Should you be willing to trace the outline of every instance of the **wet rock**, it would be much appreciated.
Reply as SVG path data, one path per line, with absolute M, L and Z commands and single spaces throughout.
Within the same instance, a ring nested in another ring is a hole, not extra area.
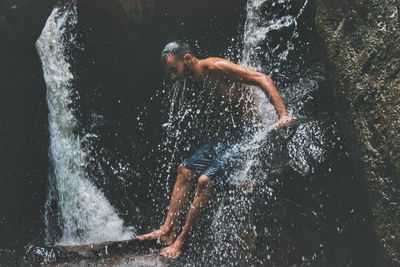
M 152 254 L 142 255 L 133 255 L 113 256 L 100 260 L 81 260 L 76 262 L 70 263 L 72 262 L 44 265 L 50 267 L 64 267 L 62 266 L 69 267 L 110 267 L 132 266 L 155 267 L 166 267 L 171 266 L 169 261 L 164 258 L 157 253 Z
M 238 173 L 243 180 L 239 183 L 234 182 L 235 172 L 226 189 L 218 193 L 214 202 L 214 213 L 208 215 L 208 219 L 196 230 L 187 252 L 183 256 L 183 263 L 196 261 L 209 266 L 223 265 L 229 262 L 230 266 L 267 265 L 288 266 L 306 264 L 313 266 L 344 266 L 348 265 L 361 266 L 376 266 L 376 248 L 362 179 L 355 174 L 346 143 L 335 121 L 325 118 L 325 120 L 301 119 L 289 126 L 266 133 L 261 140 L 256 150 L 249 153 L 252 165 L 245 173 Z
M 52 247 L 41 247 L 33 245 L 29 245 L 25 247 L 24 256 L 15 263 L 16 265 L 31 266 L 43 265 L 46 266 L 134 266 L 167 266 L 168 261 L 158 255 L 159 245 L 154 242 L 141 242 L 137 240 L 126 240 L 128 241 L 106 242 L 97 244 L 77 245 L 60 245 Z M 11 264 L 10 260 L 7 264 Z
M 363 182 L 356 174 L 349 156 L 348 147 L 335 121 L 328 118 L 321 120 L 306 119 L 287 129 L 288 135 L 272 134 L 265 139 L 270 139 L 264 149 L 266 155 L 276 155 L 283 154 L 287 157 L 266 157 L 267 162 L 279 161 L 282 169 L 278 172 L 266 171 L 265 179 L 259 181 L 259 191 L 256 191 L 255 212 L 259 217 L 256 221 L 258 231 L 259 243 L 268 253 L 274 263 L 284 265 L 298 264 L 300 262 L 316 265 L 330 264 L 340 266 L 351 264 L 363 266 L 375 261 L 375 246 L 371 224 L 368 215 L 368 209 Z M 262 190 L 269 187 L 271 190 Z M 269 260 L 264 258 L 264 263 Z M 357 196 L 353 195 L 357 191 Z
M 399 196 L 400 186 L 398 179 L 400 175 L 400 141 L 398 137 L 400 133 L 400 49 L 398 45 L 400 38 L 399 30 L 400 26 L 400 6 L 398 1 L 334 1 L 319 0 L 316 21 L 317 28 L 323 41 L 326 57 L 328 85 L 335 96 L 336 103 L 345 121 L 342 125 L 346 132 L 351 143 L 355 144 L 351 150 L 353 157 L 359 161 L 358 170 L 364 175 L 368 190 L 373 219 L 377 236 L 386 259 L 393 264 L 400 264 L 400 200 Z
M 157 253 L 152 254 L 142 255 L 134 255 L 112 256 L 105 259 L 99 260 L 89 259 L 85 260 L 79 260 L 75 262 L 71 262 L 43 265 L 50 267 L 111 267 L 132 266 L 155 267 L 166 267 L 171 266 L 169 261 L 165 259 Z
M 42 237 L 43 222 L 42 217 L 44 205 L 38 203 L 43 203 L 46 196 L 48 165 L 47 151 L 48 145 L 47 122 L 47 108 L 45 98 L 45 85 L 40 63 L 34 45 L 53 6 L 53 0 L 28 1 L 22 0 L 9 0 L 0 2 L 0 135 L 0 175 L 1 179 L 0 198 L 0 248 L 7 248 L 12 249 L 23 246 L 29 240 Z

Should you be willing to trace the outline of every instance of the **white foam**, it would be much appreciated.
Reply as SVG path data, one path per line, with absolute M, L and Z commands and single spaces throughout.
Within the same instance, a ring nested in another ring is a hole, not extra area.
M 106 241 L 131 239 L 134 235 L 134 229 L 129 229 L 124 226 L 123 220 L 119 217 L 102 192 L 93 184 L 89 180 L 85 172 L 88 155 L 83 148 L 79 136 L 74 133 L 77 123 L 71 103 L 75 102 L 72 98 L 73 88 L 72 81 L 74 77 L 71 71 L 71 66 L 68 62 L 68 52 L 66 47 L 75 42 L 75 36 L 67 32 L 67 27 L 76 27 L 77 21 L 76 1 L 69 6 L 64 8 L 55 7 L 48 19 L 40 37 L 37 41 L 36 46 L 42 62 L 44 75 L 47 87 L 47 100 L 49 111 L 49 121 L 50 143 L 49 155 L 53 171 L 50 175 L 50 184 L 55 186 L 50 188 L 49 198 L 54 197 L 58 200 L 59 222 L 62 233 L 59 243 L 65 245 L 103 242 Z M 46 213 L 51 212 L 47 209 Z

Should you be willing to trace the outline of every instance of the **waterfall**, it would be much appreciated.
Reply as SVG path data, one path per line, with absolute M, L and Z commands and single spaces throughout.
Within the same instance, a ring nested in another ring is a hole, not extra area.
M 260 46 L 265 37 L 265 29 L 259 26 L 262 21 L 260 14 L 257 12 L 261 6 L 266 0 L 247 0 L 246 12 L 247 14 L 244 29 L 243 48 L 242 55 L 242 59 L 240 63 L 242 65 L 261 72 L 263 71 L 262 65 L 258 58 L 259 54 L 262 50 Z M 253 90 L 253 97 L 258 100 L 260 113 L 266 125 L 272 125 L 276 117 L 274 108 L 265 95 L 259 88 L 254 87 L 250 90 Z
M 244 44 L 242 56 L 242 64 L 250 66 L 260 71 L 275 73 L 279 72 L 279 67 L 283 64 L 287 63 L 288 57 L 291 51 L 295 50 L 294 40 L 299 37 L 298 26 L 298 20 L 305 10 L 310 1 L 305 0 L 302 5 L 297 14 L 289 14 L 292 7 L 292 0 L 286 0 L 271 1 L 261 0 L 249 0 L 247 3 L 246 12 L 247 14 L 244 29 Z M 271 40 L 270 33 L 285 29 L 290 29 L 287 37 L 282 39 L 275 44 L 271 44 Z M 279 12 L 272 11 L 279 6 L 281 10 L 287 11 L 283 15 Z
M 281 65 L 287 63 L 288 57 L 291 51 L 295 50 L 294 39 L 299 37 L 297 26 L 297 21 L 304 11 L 309 1 L 306 0 L 297 15 L 275 13 L 272 9 L 280 5 L 283 10 L 289 11 L 291 4 L 290 0 L 267 1 L 265 0 L 247 0 L 246 12 L 247 14 L 244 29 L 242 57 L 241 64 L 258 71 L 268 74 L 279 73 Z M 271 124 L 276 118 L 274 109 L 262 91 L 257 88 L 253 88 L 255 93 L 255 97 L 259 100 L 261 113 L 266 124 Z M 278 31 L 286 28 L 293 28 L 287 39 L 272 45 L 270 42 L 270 33 L 274 31 Z
M 214 259 L 223 258 L 237 259 L 230 262 L 234 265 L 261 265 L 265 263 L 254 255 L 256 238 L 260 231 L 256 229 L 256 225 L 254 221 L 255 207 L 258 198 L 257 194 L 264 194 L 269 198 L 274 198 L 274 190 L 262 181 L 269 180 L 270 172 L 264 166 L 270 164 L 262 154 L 263 150 L 271 145 L 267 137 L 272 129 L 272 125 L 277 119 L 275 109 L 261 89 L 257 87 L 252 87 L 253 94 L 263 119 L 263 127 L 248 139 L 227 151 L 233 156 L 241 154 L 239 167 L 229 178 L 230 184 L 235 185 L 235 189 L 222 196 L 222 200 L 212 222 L 213 239 L 216 244 L 212 252 Z M 280 4 L 284 10 L 288 10 L 290 6 L 290 0 L 269 1 L 265 0 L 248 0 L 246 9 L 247 14 L 244 29 L 243 47 L 240 64 L 254 70 L 270 75 L 280 72 L 279 67 L 287 60 L 290 53 L 294 48 L 293 40 L 298 34 L 296 26 L 284 46 L 280 43 L 275 47 L 269 44 L 268 40 L 270 32 L 296 24 L 296 17 L 285 14 L 274 14 L 270 7 Z M 265 227 L 264 232 L 270 231 Z M 271 255 L 265 255 L 267 259 Z M 263 203 L 264 206 L 270 203 Z M 268 201 L 264 196 L 264 201 Z M 268 168 L 273 169 L 270 165 Z
M 134 236 L 134 229 L 125 227 L 123 221 L 117 214 L 104 195 L 89 179 L 85 171 L 89 154 L 84 148 L 82 140 L 87 136 L 80 137 L 76 132 L 78 122 L 74 115 L 73 103 L 75 102 L 73 83 L 74 76 L 71 70 L 69 51 L 76 41 L 76 35 L 70 32 L 77 24 L 77 6 L 76 1 L 72 1 L 63 7 L 55 7 L 48 19 L 40 37 L 37 41 L 36 46 L 42 62 L 44 76 L 47 87 L 47 100 L 49 112 L 49 121 L 50 143 L 49 154 L 52 170 L 49 176 L 50 182 L 50 188 L 46 208 L 47 242 L 55 241 L 61 244 L 80 244 L 129 239 Z M 60 230 L 60 238 L 54 238 L 54 226 L 49 222 L 49 218 L 54 211 L 53 201 L 56 201 L 57 226 Z

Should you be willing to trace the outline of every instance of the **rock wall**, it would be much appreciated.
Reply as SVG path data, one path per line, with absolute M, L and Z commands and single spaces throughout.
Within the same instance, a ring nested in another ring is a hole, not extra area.
M 45 95 L 45 85 L 40 63 L 34 45 L 53 6 L 53 0 L 28 1 L 24 0 L 10 0 L 0 2 L 0 184 L 0 255 L 2 247 L 11 248 L 25 245 L 28 240 L 40 239 L 43 227 L 43 221 L 42 216 L 47 188 L 48 165 L 47 150 L 48 146 L 47 123 L 47 109 Z
M 325 48 L 328 78 L 328 85 L 335 96 L 336 103 L 344 120 L 342 124 L 346 129 L 350 140 L 355 144 L 353 148 L 353 156 L 359 160 L 359 171 L 364 175 L 369 194 L 371 210 L 376 234 L 388 264 L 400 265 L 400 138 L 400 46 L 400 1 L 392 0 L 344 0 L 338 1 L 318 0 L 316 24 Z

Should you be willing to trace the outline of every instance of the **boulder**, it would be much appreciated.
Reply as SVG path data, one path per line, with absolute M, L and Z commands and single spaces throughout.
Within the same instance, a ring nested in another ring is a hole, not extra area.
M 318 0 L 317 16 L 315 20 L 319 34 L 323 42 L 326 58 L 328 86 L 335 96 L 335 101 L 343 118 L 342 126 L 347 134 L 350 143 L 355 145 L 351 148 L 353 158 L 359 162 L 358 170 L 364 177 L 369 195 L 370 206 L 376 234 L 386 259 L 393 264 L 400 264 L 400 185 L 399 181 L 400 173 L 400 60 L 400 36 L 399 32 L 400 24 L 400 1 L 358 0 L 331 1 L 325 0 Z

